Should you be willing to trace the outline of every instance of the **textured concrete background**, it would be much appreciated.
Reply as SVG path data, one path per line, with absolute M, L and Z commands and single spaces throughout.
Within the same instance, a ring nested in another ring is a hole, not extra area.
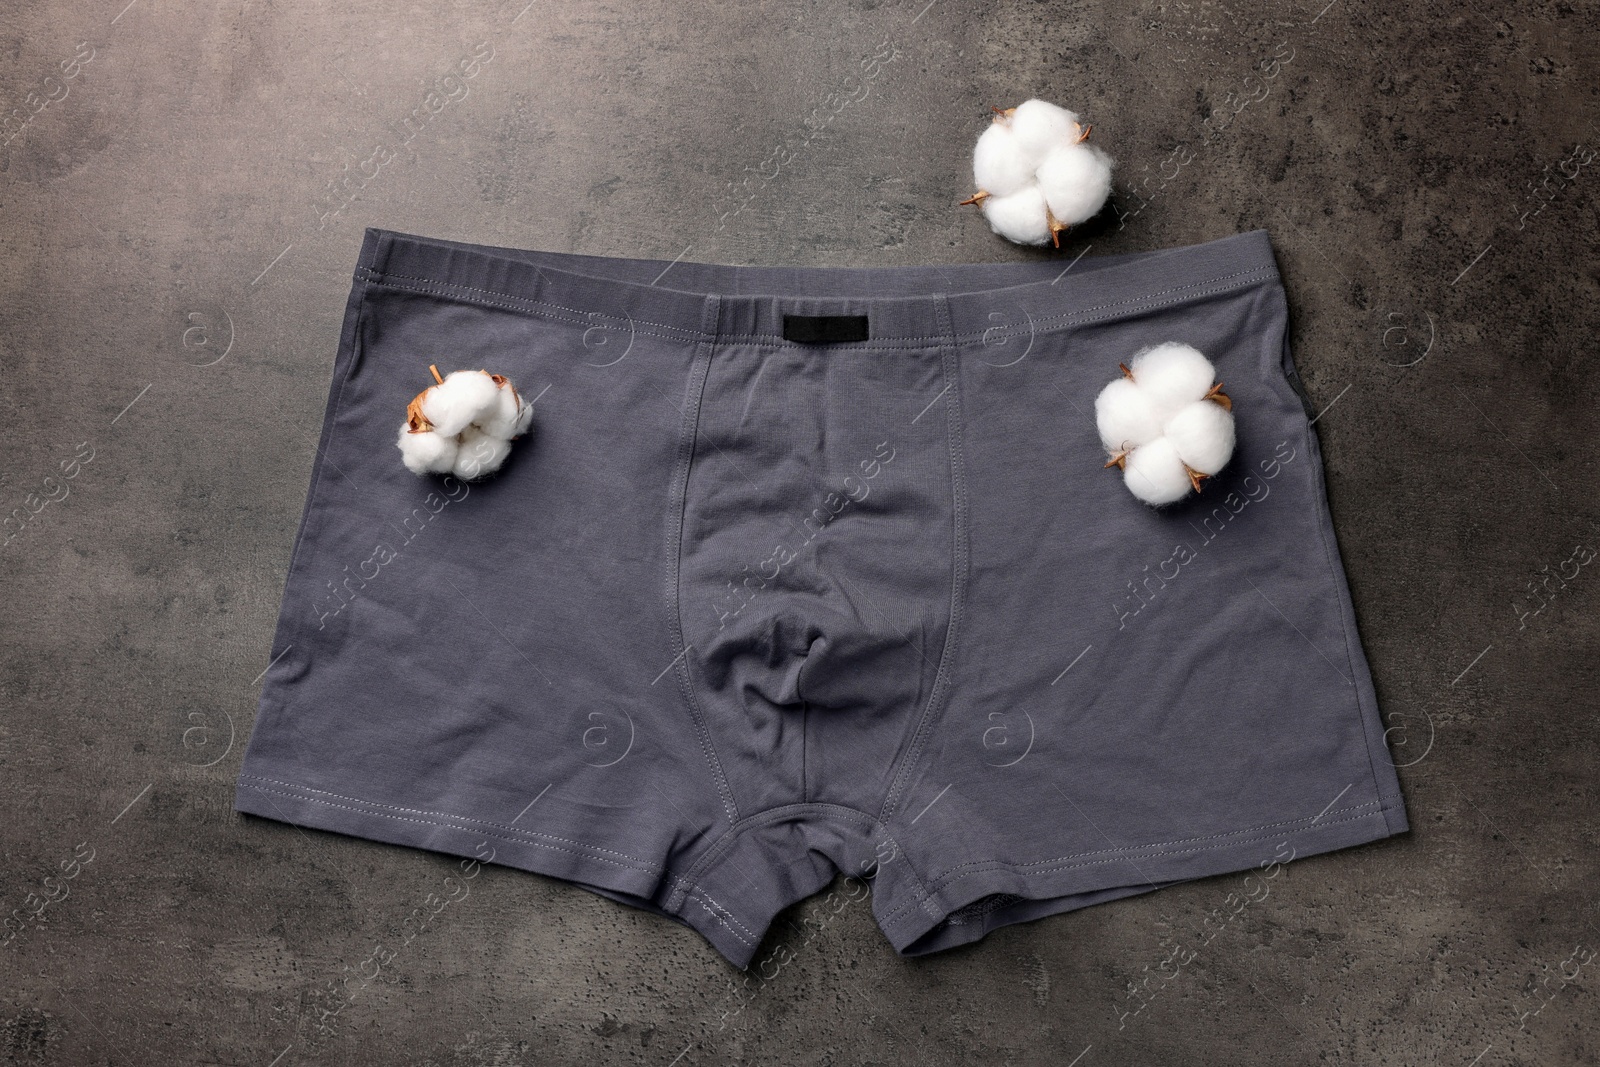
M 1569 1064 L 1600 1058 L 1596 832 L 1596 526 L 1600 16 L 1580 3 L 1374 5 L 1370 3 L 818 2 L 788 5 L 507 2 L 304 4 L 99 0 L 9 6 L 0 16 L 0 251 L 6 266 L 0 321 L 0 495 L 8 520 L 0 563 L 0 915 L 0 1061 L 21 1063 L 836 1064 Z M 1241 911 L 1241 876 L 1218 877 L 997 932 L 977 944 L 914 962 L 894 956 L 861 903 L 806 902 L 781 918 L 762 952 L 788 962 L 742 976 L 690 930 L 536 875 L 485 867 L 464 899 L 432 912 L 454 859 L 233 815 L 230 801 L 308 478 L 350 274 L 365 225 L 472 241 L 602 254 L 766 264 L 874 265 L 1069 257 L 1193 243 L 1260 226 L 1272 231 L 1290 296 L 1296 357 L 1320 417 L 1332 505 L 1414 830 L 1398 839 L 1298 861 Z M 1114 211 L 1051 254 L 1006 245 L 970 206 L 970 148 L 990 112 L 1037 94 L 1084 111 L 1119 164 Z M 360 166 L 457 60 L 486 47 L 493 57 L 375 178 Z M 1174 978 L 1171 952 L 1221 928 Z M 371 979 L 375 950 L 397 954 Z

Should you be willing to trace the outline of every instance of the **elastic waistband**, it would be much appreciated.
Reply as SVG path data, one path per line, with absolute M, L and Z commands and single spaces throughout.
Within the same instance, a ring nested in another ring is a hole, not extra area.
M 781 267 L 597 256 L 470 244 L 368 228 L 356 273 L 357 280 L 522 311 L 587 327 L 624 328 L 695 341 L 785 345 L 807 342 L 785 340 L 784 316 L 867 316 L 865 340 L 827 341 L 827 348 L 900 348 L 991 343 L 1008 335 L 1031 335 L 1112 319 L 1279 279 L 1267 231 L 1257 230 L 1180 248 L 1062 260 L 882 267 Z

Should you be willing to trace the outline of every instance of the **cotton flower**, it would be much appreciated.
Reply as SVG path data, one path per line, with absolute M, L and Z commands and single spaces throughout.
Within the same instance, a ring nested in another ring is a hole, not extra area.
M 974 148 L 973 165 L 978 192 L 960 203 L 979 204 L 993 231 L 1019 244 L 1060 246 L 1060 233 L 1096 215 L 1110 194 L 1113 160 L 1100 148 L 1085 143 L 1092 127 L 1079 122 L 1078 114 L 1040 99 L 1031 99 L 1011 109 L 991 108 L 996 113 Z
M 1200 490 L 1205 479 L 1219 472 L 1231 456 L 1236 439 L 1231 400 L 1216 382 L 1213 366 L 1196 348 L 1170 341 L 1141 351 L 1126 365 L 1120 365 L 1123 376 L 1107 384 L 1095 401 L 1097 427 L 1102 443 L 1112 458 L 1104 466 L 1121 468 L 1126 486 L 1137 498 L 1151 505 L 1168 504 Z
M 532 416 L 532 406 L 524 402 L 508 378 L 485 371 L 460 370 L 441 378 L 435 367 L 429 366 L 438 384 L 419 393 L 408 406 L 406 422 L 401 425 L 397 442 L 405 466 L 416 474 L 441 473 L 471 481 L 499 470 L 510 451 L 510 441 L 528 431 Z

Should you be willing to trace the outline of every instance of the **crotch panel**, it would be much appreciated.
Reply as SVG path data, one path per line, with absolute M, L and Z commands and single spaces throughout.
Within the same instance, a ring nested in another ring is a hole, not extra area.
M 729 772 L 740 812 L 819 800 L 877 812 L 890 787 L 892 771 L 930 702 L 950 627 L 959 524 L 953 493 L 955 391 L 938 347 L 856 352 L 740 344 L 719 346 L 708 371 L 685 488 L 677 575 L 683 668 L 712 743 Z
M 885 861 L 898 855 L 898 847 L 876 822 L 863 812 L 822 804 L 794 804 L 759 813 L 735 824 L 674 881 L 677 888 L 665 905 L 707 935 L 739 967 L 751 964 L 773 919 L 786 908 L 821 891 L 840 873 L 857 879 L 847 887 L 851 901 L 865 900 L 867 879 L 873 878 Z
M 892 767 L 932 695 L 949 627 L 948 596 L 909 596 L 891 586 L 867 589 L 870 579 L 862 577 L 826 595 L 772 597 L 770 610 L 749 612 L 701 639 L 690 658 L 701 702 L 723 745 L 741 748 L 757 782 L 746 786 L 740 807 L 763 806 L 816 800 L 871 811 L 887 790 Z

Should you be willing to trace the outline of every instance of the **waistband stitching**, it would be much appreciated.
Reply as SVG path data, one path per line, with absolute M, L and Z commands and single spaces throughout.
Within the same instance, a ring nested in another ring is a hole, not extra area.
M 1238 279 L 1265 280 L 1279 276 L 1275 267 L 1265 266 L 1158 291 L 1140 296 L 1034 320 L 1055 326 L 1032 332 L 1056 333 L 1056 328 L 1106 319 L 1112 315 L 1093 315 L 1098 311 L 1122 308 L 1130 310 L 1166 306 L 1188 299 L 1244 287 L 1247 281 L 1217 287 L 1215 283 Z M 448 297 L 462 293 L 476 293 L 516 302 L 508 303 L 476 297 L 461 298 L 518 311 L 546 308 L 586 316 L 602 315 L 615 320 L 615 314 L 579 309 L 462 284 L 376 271 L 362 266 L 355 275 L 368 283 L 388 285 L 398 289 Z M 871 342 L 851 346 L 856 349 L 888 349 L 922 347 L 954 341 L 960 343 L 983 338 L 991 331 L 987 329 L 981 333 L 967 334 L 946 333 L 899 338 L 899 343 Z M 668 339 L 696 342 L 705 339 L 703 331 L 693 331 L 650 320 L 628 319 L 637 327 L 641 323 L 664 332 L 637 330 L 649 336 L 662 336 Z M 719 331 L 715 340 L 784 344 L 790 343 L 779 335 L 762 333 L 724 334 Z M 586 320 L 558 314 L 547 314 L 550 318 L 576 325 L 593 325 Z M 1172 293 L 1187 294 L 1163 301 L 1153 299 Z M 399 281 L 417 282 L 420 286 L 398 284 Z M 948 298 L 967 294 L 936 294 Z
M 1118 307 L 1143 308 L 1152 308 L 1176 303 L 1191 296 L 1201 296 L 1245 287 L 1245 282 L 1192 292 L 1186 296 L 1158 302 L 1153 298 L 1172 293 L 1180 293 L 1232 279 L 1262 275 L 1266 278 L 1278 277 L 1274 267 L 1261 267 L 1167 289 L 1122 301 L 1117 301 L 1059 315 L 1043 317 L 1034 321 L 1067 324 L 1104 319 L 1109 316 L 1088 317 L 1094 312 Z M 978 339 L 985 336 L 987 330 L 980 334 L 958 335 L 957 340 Z

